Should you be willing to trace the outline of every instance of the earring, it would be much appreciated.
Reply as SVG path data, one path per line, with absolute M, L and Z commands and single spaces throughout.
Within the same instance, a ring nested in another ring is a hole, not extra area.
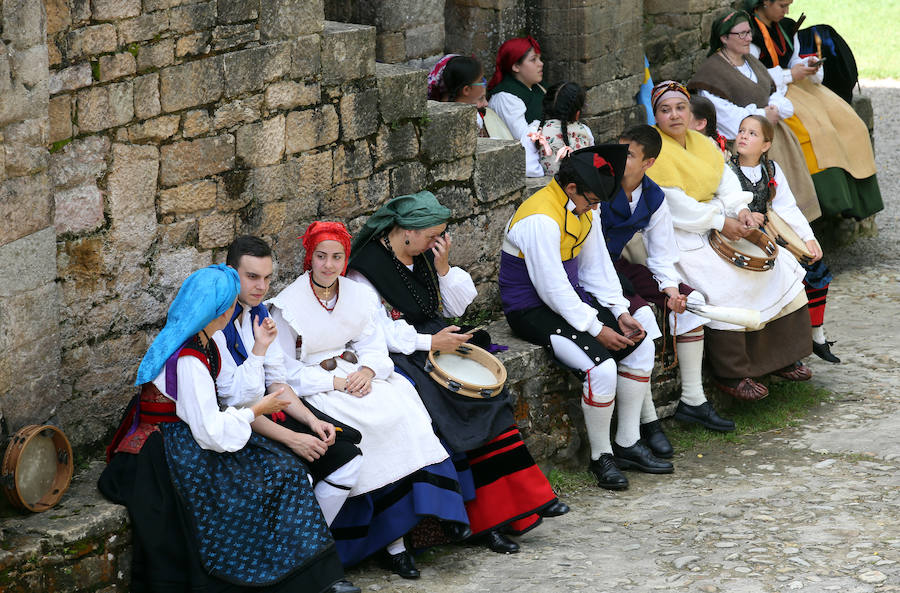
M 407 239 L 405 239 L 405 245 L 409 245 L 410 243 L 411 242 Z

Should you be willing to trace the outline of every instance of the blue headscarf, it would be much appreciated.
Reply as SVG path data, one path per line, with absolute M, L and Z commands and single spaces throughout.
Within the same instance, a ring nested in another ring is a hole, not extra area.
M 196 334 L 218 316 L 226 312 L 236 300 L 240 287 L 240 281 L 237 272 L 232 268 L 223 264 L 216 264 L 196 271 L 185 280 L 169 308 L 165 326 L 153 342 L 142 360 L 139 367 L 135 384 L 139 386 L 156 378 L 168 358 L 188 340 L 192 335 Z

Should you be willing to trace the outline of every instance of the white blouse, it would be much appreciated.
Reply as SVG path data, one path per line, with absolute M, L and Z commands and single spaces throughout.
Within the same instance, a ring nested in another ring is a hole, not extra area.
M 525 118 L 526 107 L 524 101 L 518 97 L 508 92 L 499 92 L 492 95 L 489 101 L 488 106 L 497 113 L 507 126 L 514 139 L 520 139 L 523 135 L 527 133 L 528 123 Z
M 443 315 L 448 318 L 461 316 L 477 295 L 477 291 L 470 275 L 463 269 L 454 266 L 443 276 L 438 275 L 439 288 L 443 305 Z M 410 354 L 417 350 L 430 351 L 432 335 L 417 333 L 414 327 L 402 319 L 395 320 L 390 317 L 384 307 L 379 307 L 376 317 L 388 346 L 389 351 Z M 349 270 L 346 277 L 368 286 L 377 293 L 376 289 L 368 279 L 356 270 Z M 411 271 L 413 266 L 407 266 Z
M 284 353 L 275 341 L 268 347 L 264 356 L 258 356 L 252 353 L 255 342 L 249 311 L 245 311 L 241 319 L 235 319 L 234 324 L 248 355 L 242 364 L 238 365 L 228 350 L 224 333 L 218 330 L 212 337 L 219 348 L 222 360 L 220 373 L 216 380 L 220 400 L 231 406 L 251 406 L 264 396 L 268 385 L 286 382 L 286 372 L 284 364 Z
M 575 329 L 597 336 L 604 326 L 596 317 L 598 310 L 583 302 L 569 281 L 560 258 L 561 233 L 558 223 L 547 215 L 534 214 L 519 220 L 510 230 L 508 223 L 503 248 L 509 253 L 523 252 L 530 279 L 538 295 L 545 304 L 561 316 Z M 601 221 L 597 211 L 592 211 L 592 228 L 584 242 L 578 257 L 578 273 L 579 283 L 596 298 L 599 304 L 610 309 L 616 319 L 628 311 L 629 301 L 623 296 L 620 282 L 615 271 L 603 238 Z M 574 206 L 570 199 L 566 207 L 572 210 Z
M 665 288 L 672 287 L 677 287 L 682 280 L 674 267 L 679 258 L 678 250 L 675 242 L 673 225 L 671 213 L 665 199 L 651 217 L 647 227 L 639 231 L 648 256 L 646 266 L 654 276 L 661 291 Z M 632 198 L 629 204 L 632 214 L 636 208 L 642 195 L 643 187 L 639 185 L 632 193 Z
M 166 392 L 166 372 L 164 368 L 152 382 L 163 394 L 176 402 L 176 415 L 188 425 L 195 440 L 201 448 L 218 452 L 232 452 L 240 450 L 245 446 L 251 435 L 251 423 L 255 418 L 254 412 L 248 408 L 238 409 L 230 406 L 221 411 L 216 395 L 216 388 L 208 369 L 200 360 L 193 356 L 183 356 L 178 358 L 176 369 L 178 390 L 176 399 Z
M 752 193 L 742 190 L 738 176 L 726 164 L 716 193 L 716 197 L 706 202 L 700 202 L 685 193 L 683 189 L 678 187 L 662 187 L 672 216 L 673 227 L 686 232 L 702 234 L 712 229 L 722 230 L 726 217 L 734 217 L 752 201 Z
M 788 64 L 788 68 L 784 69 L 777 64 L 772 68 L 768 69 L 771 77 L 776 81 L 776 85 L 787 85 L 793 82 L 793 78 L 790 68 L 799 62 L 809 67 L 810 57 L 800 58 L 799 53 L 800 46 L 798 36 L 794 34 L 793 41 L 794 49 Z M 820 67 L 813 75 L 808 77 L 812 81 L 816 83 L 821 83 L 824 78 L 824 69 Z M 761 48 L 751 43 L 750 48 L 750 54 L 757 58 L 761 55 Z
M 745 106 L 740 106 L 702 89 L 699 93 L 710 100 L 716 108 L 717 126 L 718 131 L 729 140 L 735 139 L 742 120 L 749 115 L 758 115 L 765 116 L 765 105 L 758 106 L 752 103 Z M 776 91 L 770 95 L 768 103 L 777 106 L 780 119 L 785 119 L 794 115 L 794 105 L 784 96 L 788 88 L 783 84 L 779 85 L 776 80 Z M 735 69 L 741 74 L 754 82 L 758 82 L 758 77 L 745 60 L 742 65 Z
M 804 241 L 815 240 L 815 236 L 808 222 L 797 205 L 787 180 L 779 166 L 773 162 L 775 171 L 776 193 L 772 201 L 772 207 L 799 236 Z M 741 172 L 753 183 L 758 182 L 762 175 L 761 164 L 751 167 L 741 166 Z

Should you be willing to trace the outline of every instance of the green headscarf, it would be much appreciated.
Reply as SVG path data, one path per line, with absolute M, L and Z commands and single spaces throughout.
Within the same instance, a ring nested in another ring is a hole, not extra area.
M 747 12 L 751 14 L 755 11 L 755 9 L 763 5 L 763 0 L 743 0 L 741 4 L 743 9 Z
M 430 191 L 421 191 L 414 194 L 395 197 L 370 216 L 361 230 L 356 236 L 351 251 L 351 259 L 371 240 L 378 237 L 395 226 L 415 230 L 428 228 L 445 222 L 451 217 L 451 210 L 440 204 L 435 196 Z
M 720 49 L 723 45 L 721 37 L 729 33 L 738 24 L 745 21 L 752 24 L 749 14 L 742 10 L 734 10 L 716 19 L 713 23 L 711 29 L 708 55 L 711 55 Z

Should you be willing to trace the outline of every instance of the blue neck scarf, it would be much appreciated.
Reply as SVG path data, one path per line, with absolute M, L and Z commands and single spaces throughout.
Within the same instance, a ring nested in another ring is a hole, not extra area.
M 664 194 L 658 185 L 645 175 L 641 181 L 642 193 L 633 214 L 627 196 L 621 186 L 610 202 L 601 203 L 600 212 L 603 233 L 612 261 L 618 260 L 625 246 L 635 233 L 647 227 L 652 216 L 661 205 L 665 198 Z
M 196 271 L 185 280 L 169 308 L 165 325 L 151 345 L 140 364 L 135 385 L 140 385 L 152 381 L 159 374 L 168 358 L 182 346 L 186 340 L 208 325 L 211 321 L 228 310 L 235 301 L 240 287 L 239 276 L 234 269 L 223 264 L 216 264 Z
M 233 322 L 240 316 L 243 311 L 243 306 L 239 303 L 235 306 L 235 311 L 229 323 L 222 331 L 226 339 L 227 349 L 231 354 L 237 366 L 239 366 L 247 359 L 248 355 L 247 351 L 239 333 Z M 265 304 L 261 303 L 249 310 L 251 326 L 255 325 L 257 319 L 266 319 L 269 315 L 268 311 Z

